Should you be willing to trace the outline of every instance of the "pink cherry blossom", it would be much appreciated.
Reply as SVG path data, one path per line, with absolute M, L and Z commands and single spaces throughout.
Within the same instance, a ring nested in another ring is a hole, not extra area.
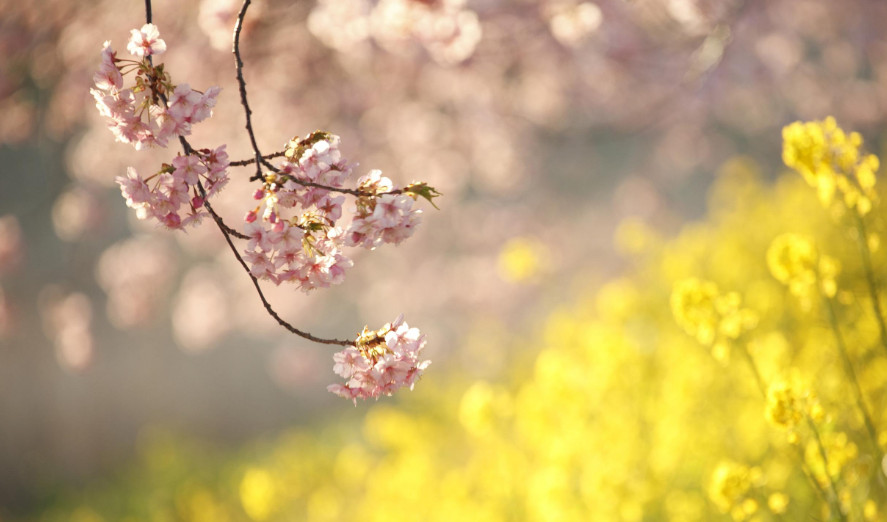
M 336 374 L 346 379 L 350 379 L 355 372 L 364 372 L 370 369 L 370 362 L 362 355 L 360 351 L 353 347 L 349 347 L 342 351 L 335 354 L 333 357 L 335 364 L 333 369 Z
M 187 155 L 185 156 L 179 155 L 172 161 L 172 166 L 176 168 L 174 174 L 177 178 L 181 179 L 188 185 L 196 185 L 198 181 L 198 176 L 206 172 L 207 168 L 201 163 L 201 159 L 196 155 Z
M 148 186 L 134 168 L 128 167 L 126 177 L 118 177 L 114 180 L 121 186 L 121 192 L 129 207 L 134 208 L 138 208 L 150 202 L 152 197 L 151 192 Z
M 110 41 L 105 41 L 102 53 L 102 62 L 100 66 L 99 71 L 95 73 L 93 80 L 99 90 L 104 91 L 118 90 L 122 88 L 123 84 L 123 77 L 116 65 L 116 54 L 110 46 Z
M 390 192 L 393 188 L 393 184 L 389 178 L 382 176 L 382 172 L 377 169 L 373 169 L 359 179 L 357 183 L 358 188 L 366 192 L 377 194 L 385 192 Z
M 159 38 L 159 32 L 155 24 L 144 24 L 141 29 L 132 29 L 131 36 L 127 48 L 130 53 L 139 57 L 147 57 L 153 55 L 159 55 L 166 51 L 166 45 L 164 41 Z
M 258 249 L 267 253 L 272 251 L 272 235 L 270 230 L 266 228 L 261 222 L 254 222 L 246 225 L 245 229 L 246 235 L 250 237 L 247 247 L 248 252 Z
M 211 197 L 217 193 L 228 183 L 229 179 L 227 172 L 229 165 L 229 158 L 226 149 L 226 144 L 214 149 L 204 149 L 201 151 L 204 164 L 207 170 L 204 177 L 207 195 Z

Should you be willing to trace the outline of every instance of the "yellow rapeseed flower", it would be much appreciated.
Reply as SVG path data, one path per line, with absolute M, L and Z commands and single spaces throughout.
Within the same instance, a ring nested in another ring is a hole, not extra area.
M 498 270 L 501 277 L 506 281 L 514 283 L 523 283 L 528 282 L 539 275 L 546 263 L 545 254 L 546 250 L 540 242 L 531 238 L 518 237 L 510 240 L 503 246 L 498 259 Z
M 771 384 L 768 390 L 767 394 L 766 417 L 770 422 L 779 427 L 791 430 L 795 428 L 803 419 L 803 412 L 801 403 L 797 394 L 790 384 L 785 381 L 779 380 Z
M 693 278 L 677 282 L 672 292 L 670 302 L 672 311 L 677 322 L 685 331 L 704 345 L 711 345 L 715 340 L 719 322 L 719 315 L 716 305 L 716 301 L 719 295 L 717 287 L 714 283 Z
M 746 466 L 732 461 L 721 461 L 712 475 L 709 490 L 709 497 L 723 513 L 730 513 L 735 520 L 744 520 L 754 514 L 757 510 L 757 503 L 754 499 L 752 490 L 760 481 L 762 476 L 759 468 Z
M 790 499 L 785 493 L 778 492 L 771 494 L 768 498 L 768 506 L 771 512 L 777 514 L 781 514 L 785 513 L 789 503 Z
M 790 287 L 793 293 L 797 292 L 814 283 L 816 279 L 816 270 L 818 255 L 814 242 L 809 237 L 788 233 L 776 237 L 771 244 L 767 252 L 767 265 L 774 278 Z
M 840 200 L 847 208 L 855 210 L 860 215 L 865 215 L 871 211 L 876 194 L 874 188 L 876 181 L 875 174 L 879 166 L 878 158 L 873 155 L 866 155 L 861 152 L 863 141 L 861 136 L 856 132 L 847 133 L 838 126 L 834 118 L 829 117 L 822 121 L 796 122 L 783 128 L 783 160 L 787 166 L 799 172 L 810 186 L 814 187 L 823 205 L 830 206 L 840 195 Z
M 678 324 L 689 334 L 694 337 L 702 344 L 711 348 L 714 358 L 723 361 L 729 357 L 729 342 L 737 339 L 745 332 L 755 327 L 758 321 L 758 315 L 753 311 L 741 307 L 741 296 L 735 292 L 721 294 L 713 282 L 690 278 L 675 283 L 670 300 L 672 312 Z
M 260 521 L 267 519 L 275 508 L 277 494 L 275 480 L 269 471 L 259 468 L 250 468 L 245 473 L 241 481 L 239 490 L 241 503 L 248 516 L 253 520 Z
M 835 279 L 840 271 L 840 263 L 835 259 L 824 255 L 820 255 L 812 238 L 798 234 L 786 233 L 775 238 L 768 249 L 766 257 L 768 268 L 775 279 L 788 286 L 792 294 L 804 299 L 810 298 L 814 293 L 818 280 L 820 289 L 827 297 L 834 297 L 837 293 L 837 284 Z

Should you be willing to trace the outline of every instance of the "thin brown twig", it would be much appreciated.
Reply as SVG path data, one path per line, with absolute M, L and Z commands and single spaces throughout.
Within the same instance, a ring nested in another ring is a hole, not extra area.
M 269 169 L 288 180 L 292 181 L 297 184 L 307 187 L 317 188 L 339 193 L 348 194 L 357 197 L 376 197 L 384 195 L 395 195 L 404 193 L 404 189 L 394 189 L 390 191 L 378 193 L 340 187 L 334 187 L 300 179 L 296 177 L 283 173 L 277 168 L 269 165 Z
M 241 100 L 246 119 L 246 129 L 248 133 L 255 158 L 243 161 L 243 165 L 256 163 L 256 172 L 249 180 L 254 181 L 263 179 L 261 168 L 263 166 L 276 173 L 281 172 L 266 160 L 282 155 L 284 153 L 277 153 L 266 156 L 262 155 L 258 147 L 251 120 L 252 111 L 249 106 L 246 89 L 246 85 L 243 75 L 243 63 L 240 48 L 240 37 L 246 12 L 252 0 L 245 0 L 238 14 L 233 37 L 233 52 L 235 56 L 236 74 Z M 382 194 L 368 193 L 354 189 L 338 188 L 301 180 L 287 175 L 287 178 L 301 185 L 352 195 L 356 197 L 367 196 L 377 196 Z M 387 192 L 386 194 L 399 194 L 403 191 L 399 189 Z
M 230 235 L 245 240 L 250 238 L 250 237 L 234 229 L 225 223 L 220 216 L 214 215 L 214 220 L 218 226 L 226 236 Z M 195 150 L 191 145 L 183 136 L 179 136 L 179 141 L 186 155 L 195 154 Z M 202 185 L 198 181 L 198 186 L 205 206 L 209 209 L 208 197 Z M 161 96 L 165 104 L 166 102 L 165 96 Z
M 233 47 L 232 51 L 235 56 L 236 74 L 241 100 L 241 105 L 243 106 L 246 120 L 246 127 L 255 156 L 253 159 L 234 162 L 230 165 L 239 166 L 247 165 L 252 163 L 256 163 L 256 173 L 250 177 L 250 181 L 256 181 L 264 178 L 260 167 L 264 166 L 277 174 L 281 171 L 266 160 L 282 156 L 285 152 L 280 152 L 263 156 L 258 147 L 251 120 L 252 111 L 249 106 L 246 89 L 246 85 L 243 75 L 243 63 L 240 50 L 240 37 L 246 12 L 252 0 L 245 0 L 238 14 L 233 37 Z M 288 176 L 289 179 L 301 185 L 352 195 L 356 197 L 373 197 L 388 194 L 401 194 L 403 190 L 397 189 L 381 194 L 370 193 L 354 189 L 338 188 L 301 180 Z
M 250 158 L 250 159 L 235 161 L 229 163 L 230 166 L 246 166 L 256 162 L 256 158 Z M 281 151 L 271 154 L 262 156 L 263 160 L 273 159 L 279 157 L 285 156 L 285 151 Z
M 209 203 L 205 201 L 204 205 L 223 234 L 228 245 L 237 260 L 247 273 L 251 280 L 267 312 L 282 326 L 292 333 L 311 341 L 322 344 L 345 346 L 354 346 L 354 341 L 321 338 L 299 329 L 295 327 L 280 317 L 269 302 L 265 296 L 256 277 L 251 273 L 246 263 L 233 243 L 222 222 L 221 217 L 217 214 Z M 206 193 L 202 185 L 198 180 L 198 187 L 202 196 L 206 201 Z
M 377 193 L 345 188 L 333 187 L 309 181 L 299 179 L 295 177 L 287 175 L 284 175 L 286 179 L 303 186 L 328 190 L 332 192 L 337 192 L 351 195 L 357 197 L 376 197 L 384 195 L 394 195 L 401 194 L 405 191 L 401 189 L 395 189 L 387 192 Z
M 257 143 L 251 121 L 251 110 L 249 106 L 247 98 L 246 85 L 243 75 L 243 63 L 240 51 L 240 37 L 246 12 L 252 0 L 244 0 L 236 21 L 233 36 L 233 47 L 232 51 L 235 57 L 236 75 L 241 99 L 241 103 L 244 109 L 246 121 L 246 127 L 255 156 L 256 172 L 257 179 L 261 179 L 261 165 L 269 165 L 263 159 Z

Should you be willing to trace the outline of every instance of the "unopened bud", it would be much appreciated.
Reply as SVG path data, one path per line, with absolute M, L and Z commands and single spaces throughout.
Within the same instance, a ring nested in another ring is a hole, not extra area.
M 171 212 L 162 218 L 163 223 L 170 228 L 179 228 L 181 225 L 181 218 L 175 212 Z

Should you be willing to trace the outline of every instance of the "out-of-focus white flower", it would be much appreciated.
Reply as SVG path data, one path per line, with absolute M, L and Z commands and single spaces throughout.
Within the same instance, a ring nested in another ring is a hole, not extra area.
M 599 28 L 602 22 L 602 14 L 600 9 L 596 4 L 589 2 L 583 2 L 578 4 L 566 3 L 559 3 L 552 6 L 550 10 L 549 26 L 553 36 L 564 45 L 572 47 L 578 46 Z

